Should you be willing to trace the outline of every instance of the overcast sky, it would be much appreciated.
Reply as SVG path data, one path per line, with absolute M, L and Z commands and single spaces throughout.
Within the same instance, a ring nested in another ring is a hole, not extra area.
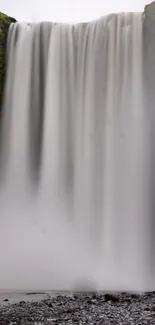
M 152 2 L 154 0 L 0 0 L 0 11 L 1 11 L 14 17 L 20 21 L 41 21 L 45 20 L 63 22 L 74 22 L 91 20 L 112 12 L 127 11 L 138 11 L 142 12 L 145 5 Z

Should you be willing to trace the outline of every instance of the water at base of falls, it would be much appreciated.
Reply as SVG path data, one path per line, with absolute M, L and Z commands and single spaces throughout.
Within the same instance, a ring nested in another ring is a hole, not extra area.
M 144 98 L 143 57 L 143 23 L 142 14 L 129 14 L 110 15 L 90 23 L 74 25 L 46 23 L 27 24 L 17 23 L 11 25 L 8 38 L 7 76 L 1 135 L 0 206 L 0 289 L 28 289 L 69 290 L 82 279 L 86 279 L 95 284 L 97 290 L 130 290 L 139 291 L 154 289 L 154 262 L 151 253 L 151 240 L 150 236 L 151 212 L 149 205 L 149 126 Z

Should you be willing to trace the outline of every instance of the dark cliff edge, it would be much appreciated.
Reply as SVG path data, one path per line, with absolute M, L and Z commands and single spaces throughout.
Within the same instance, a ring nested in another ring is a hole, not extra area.
M 5 78 L 6 62 L 6 51 L 7 37 L 10 24 L 16 22 L 16 19 L 13 18 L 8 16 L 3 13 L 0 12 L 0 107 L 1 109 L 3 99 L 4 89 Z
M 146 19 L 147 18 L 151 18 L 155 20 L 155 1 L 153 1 L 153 2 L 145 6 L 144 11 Z

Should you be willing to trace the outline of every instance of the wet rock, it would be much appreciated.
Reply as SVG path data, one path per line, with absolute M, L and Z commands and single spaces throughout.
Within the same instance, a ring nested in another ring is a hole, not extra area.
M 27 292 L 26 295 L 45 295 L 47 293 L 43 292 Z
M 119 302 L 120 298 L 117 296 L 110 294 L 105 294 L 104 298 L 105 296 L 105 302 L 106 302 L 110 301 L 115 303 L 118 302 Z
M 155 312 L 155 306 L 152 306 L 151 311 Z
M 102 324 L 111 325 L 127 325 L 131 324 L 142 325 L 154 325 L 155 298 L 154 294 L 137 295 L 138 299 L 133 298 L 130 294 L 108 294 L 98 294 L 95 299 L 86 295 L 80 295 L 75 299 L 73 299 L 69 296 L 64 296 L 58 295 L 48 299 L 36 302 L 28 302 L 12 304 L 0 305 L 0 325 L 35 325 L 66 325 L 81 324 L 79 325 L 87 324 L 92 325 L 96 324 L 104 325 Z M 117 302 L 115 303 L 105 303 L 105 297 L 111 302 Z M 126 305 L 125 299 L 130 299 L 131 303 Z
M 138 299 L 140 297 L 136 294 L 132 293 L 131 296 L 132 299 Z
M 49 308 L 52 308 L 52 303 L 50 302 L 48 302 L 47 305 Z

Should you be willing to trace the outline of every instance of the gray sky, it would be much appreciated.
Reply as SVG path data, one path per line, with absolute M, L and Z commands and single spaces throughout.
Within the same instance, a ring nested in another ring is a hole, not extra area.
M 0 0 L 0 11 L 4 12 L 14 17 L 20 21 L 36 21 L 45 20 L 63 22 L 72 22 L 85 21 L 94 19 L 111 12 L 128 11 L 143 11 L 144 5 L 150 3 L 154 0 L 90 0 Z

